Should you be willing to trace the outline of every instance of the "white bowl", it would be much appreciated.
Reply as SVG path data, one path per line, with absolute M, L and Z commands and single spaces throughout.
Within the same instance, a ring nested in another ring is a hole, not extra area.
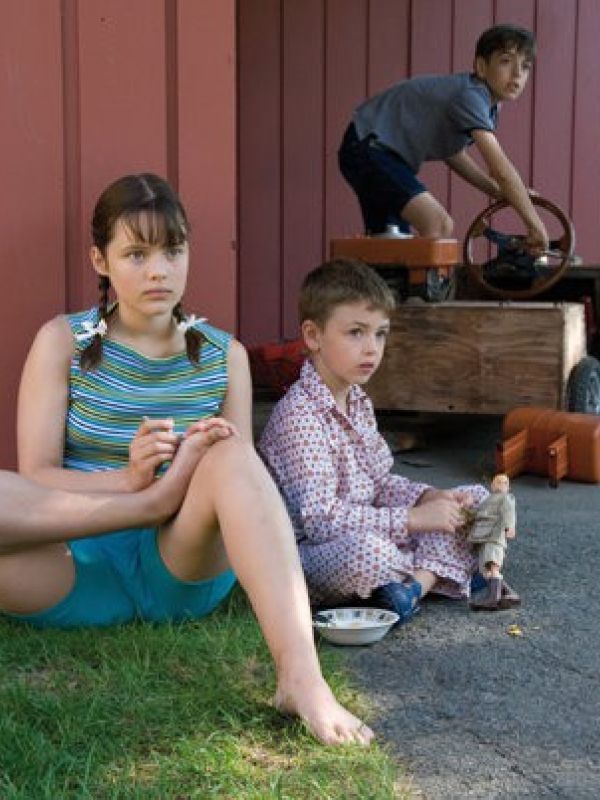
M 394 612 L 377 608 L 365 607 L 349 607 L 347 608 L 336 608 L 319 611 L 313 618 L 313 626 L 323 638 L 335 644 L 348 645 L 365 645 L 378 641 L 383 638 L 390 629 L 399 619 L 399 615 Z

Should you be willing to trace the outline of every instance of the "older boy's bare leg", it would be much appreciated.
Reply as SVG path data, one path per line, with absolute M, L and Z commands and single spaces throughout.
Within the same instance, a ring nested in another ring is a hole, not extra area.
M 423 192 L 416 196 L 405 205 L 401 212 L 401 216 L 415 228 L 420 236 L 434 238 L 446 238 L 451 236 L 453 231 L 453 221 L 444 207 L 428 192 Z
M 211 573 L 206 559 L 213 560 L 212 571 L 222 569 L 226 561 L 218 543 L 222 538 L 214 531 L 218 520 L 229 561 L 248 595 L 274 660 L 277 674 L 276 705 L 281 711 L 299 716 L 318 739 L 329 744 L 348 742 L 368 743 L 373 735 L 371 730 L 336 701 L 321 673 L 314 644 L 307 591 L 290 522 L 277 490 L 253 448 L 236 437 L 216 444 L 199 464 L 180 512 L 174 521 L 165 526 L 160 539 L 161 554 L 170 570 L 182 579 L 197 579 Z

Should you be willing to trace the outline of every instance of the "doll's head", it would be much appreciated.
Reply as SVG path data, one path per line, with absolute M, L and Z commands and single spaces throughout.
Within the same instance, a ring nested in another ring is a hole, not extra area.
M 509 477 L 503 473 L 498 473 L 493 479 L 491 483 L 491 488 L 493 492 L 503 493 L 505 494 L 509 492 L 510 484 Z

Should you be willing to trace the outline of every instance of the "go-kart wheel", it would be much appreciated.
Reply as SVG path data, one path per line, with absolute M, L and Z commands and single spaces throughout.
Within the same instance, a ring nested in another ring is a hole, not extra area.
M 569 376 L 567 391 L 568 411 L 590 414 L 600 414 L 600 361 L 593 357 L 586 356 L 574 366 Z
M 530 198 L 534 205 L 547 210 L 560 224 L 560 235 L 550 241 L 550 248 L 541 259 L 528 253 L 526 246 L 526 236 L 506 234 L 492 228 L 493 217 L 511 206 L 506 200 L 497 201 L 482 211 L 471 224 L 467 232 L 463 249 L 463 259 L 475 281 L 495 297 L 517 300 L 532 298 L 548 289 L 560 279 L 567 268 L 574 248 L 575 236 L 572 223 L 560 208 L 551 202 L 534 194 Z M 497 253 L 490 258 L 475 254 L 477 244 L 479 251 L 497 248 Z

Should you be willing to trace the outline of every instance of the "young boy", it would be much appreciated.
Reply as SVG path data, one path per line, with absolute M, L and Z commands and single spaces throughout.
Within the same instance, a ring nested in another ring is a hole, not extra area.
M 393 463 L 391 452 L 377 428 L 372 405 L 362 388 L 380 365 L 394 303 L 392 292 L 374 270 L 362 262 L 340 259 L 322 265 L 307 275 L 301 289 L 299 306 L 302 335 L 309 354 L 299 379 L 277 405 L 265 429 L 259 447 L 286 500 L 293 524 L 312 602 L 321 605 L 371 597 L 375 604 L 395 610 L 406 621 L 417 611 L 419 599 L 431 590 L 454 597 L 467 596 L 475 559 L 461 527 L 464 521 L 463 508 L 482 501 L 488 492 L 479 485 L 444 491 L 390 473 Z
M 497 25 L 484 32 L 477 41 L 473 72 L 438 76 L 417 76 L 399 83 L 369 99 L 356 109 L 353 121 L 347 129 L 339 153 L 339 164 L 342 173 L 358 196 L 367 234 L 382 234 L 391 226 L 396 226 L 406 234 L 411 224 L 420 236 L 445 238 L 452 234 L 453 222 L 446 210 L 417 177 L 423 161 L 443 161 L 470 184 L 497 199 L 506 199 L 523 220 L 528 233 L 527 242 L 532 252 L 541 253 L 548 248 L 548 234 L 530 200 L 528 192 L 516 169 L 505 154 L 495 135 L 500 101 L 517 99 L 525 88 L 535 56 L 536 46 L 534 37 L 528 30 L 510 25 Z M 467 149 L 474 141 L 490 173 L 485 173 L 467 153 Z

